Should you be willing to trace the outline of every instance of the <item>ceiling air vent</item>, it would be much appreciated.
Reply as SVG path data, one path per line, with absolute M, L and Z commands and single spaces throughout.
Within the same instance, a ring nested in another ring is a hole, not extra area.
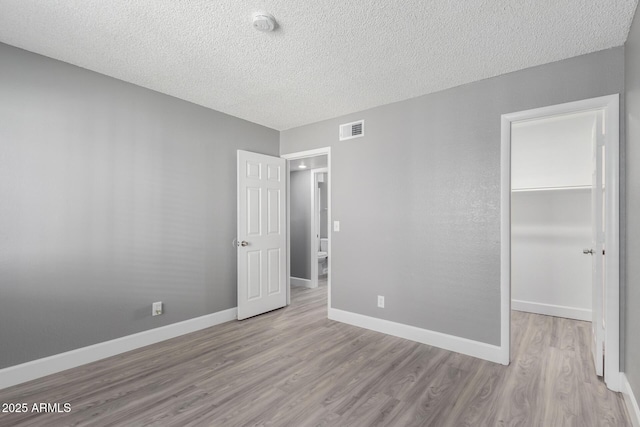
M 339 135 L 340 141 L 351 139 L 364 136 L 364 120 L 354 122 L 340 125 L 340 131 Z

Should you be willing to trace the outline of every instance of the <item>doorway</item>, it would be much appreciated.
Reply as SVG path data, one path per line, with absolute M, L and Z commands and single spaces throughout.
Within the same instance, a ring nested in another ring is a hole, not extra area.
M 511 216 L 512 310 L 592 322 L 592 257 L 597 256 L 590 252 L 584 253 L 585 248 L 590 250 L 593 224 L 592 202 L 592 176 L 593 130 L 597 120 L 601 120 L 601 110 L 591 110 L 512 123 L 511 150 Z
M 287 221 L 289 243 L 287 272 L 288 276 L 288 304 L 291 304 L 291 287 L 317 288 L 326 289 L 328 307 L 330 307 L 331 293 L 331 194 L 331 164 L 330 147 L 320 149 L 282 155 L 287 161 L 288 186 L 287 191 Z
M 619 387 L 619 245 L 619 186 L 618 95 L 609 96 L 502 115 L 501 202 L 501 286 L 503 363 L 508 365 L 511 355 L 511 309 L 528 312 L 591 321 L 593 326 L 591 344 L 595 369 L 610 389 L 617 391 Z

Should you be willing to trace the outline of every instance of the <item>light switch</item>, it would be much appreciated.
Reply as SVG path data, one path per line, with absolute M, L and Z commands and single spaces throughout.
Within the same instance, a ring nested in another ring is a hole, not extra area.
M 154 302 L 152 305 L 152 316 L 155 316 L 163 314 L 163 303 L 161 302 Z
M 339 232 L 340 230 L 340 222 L 338 221 L 334 221 L 334 225 L 333 230 L 335 232 Z

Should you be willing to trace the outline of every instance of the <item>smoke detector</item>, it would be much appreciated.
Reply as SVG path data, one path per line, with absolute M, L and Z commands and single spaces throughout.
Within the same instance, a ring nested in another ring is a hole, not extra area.
M 253 16 L 253 27 L 258 30 L 264 32 L 270 32 L 274 30 L 276 25 L 275 19 L 272 15 L 265 13 L 255 13 Z

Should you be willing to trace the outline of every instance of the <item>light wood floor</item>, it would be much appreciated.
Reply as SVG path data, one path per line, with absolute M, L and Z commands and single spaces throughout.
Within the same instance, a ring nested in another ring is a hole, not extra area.
M 326 320 L 326 287 L 315 290 L 293 289 L 292 306 L 241 322 L 231 322 L 0 391 L 0 402 L 70 402 L 72 410 L 66 414 L 0 414 L 0 426 L 46 426 L 79 425 L 104 426 L 379 426 L 630 426 L 620 395 L 609 391 L 593 373 L 588 348 L 588 323 L 517 312 L 513 313 L 513 363 L 507 367 L 382 334 Z

